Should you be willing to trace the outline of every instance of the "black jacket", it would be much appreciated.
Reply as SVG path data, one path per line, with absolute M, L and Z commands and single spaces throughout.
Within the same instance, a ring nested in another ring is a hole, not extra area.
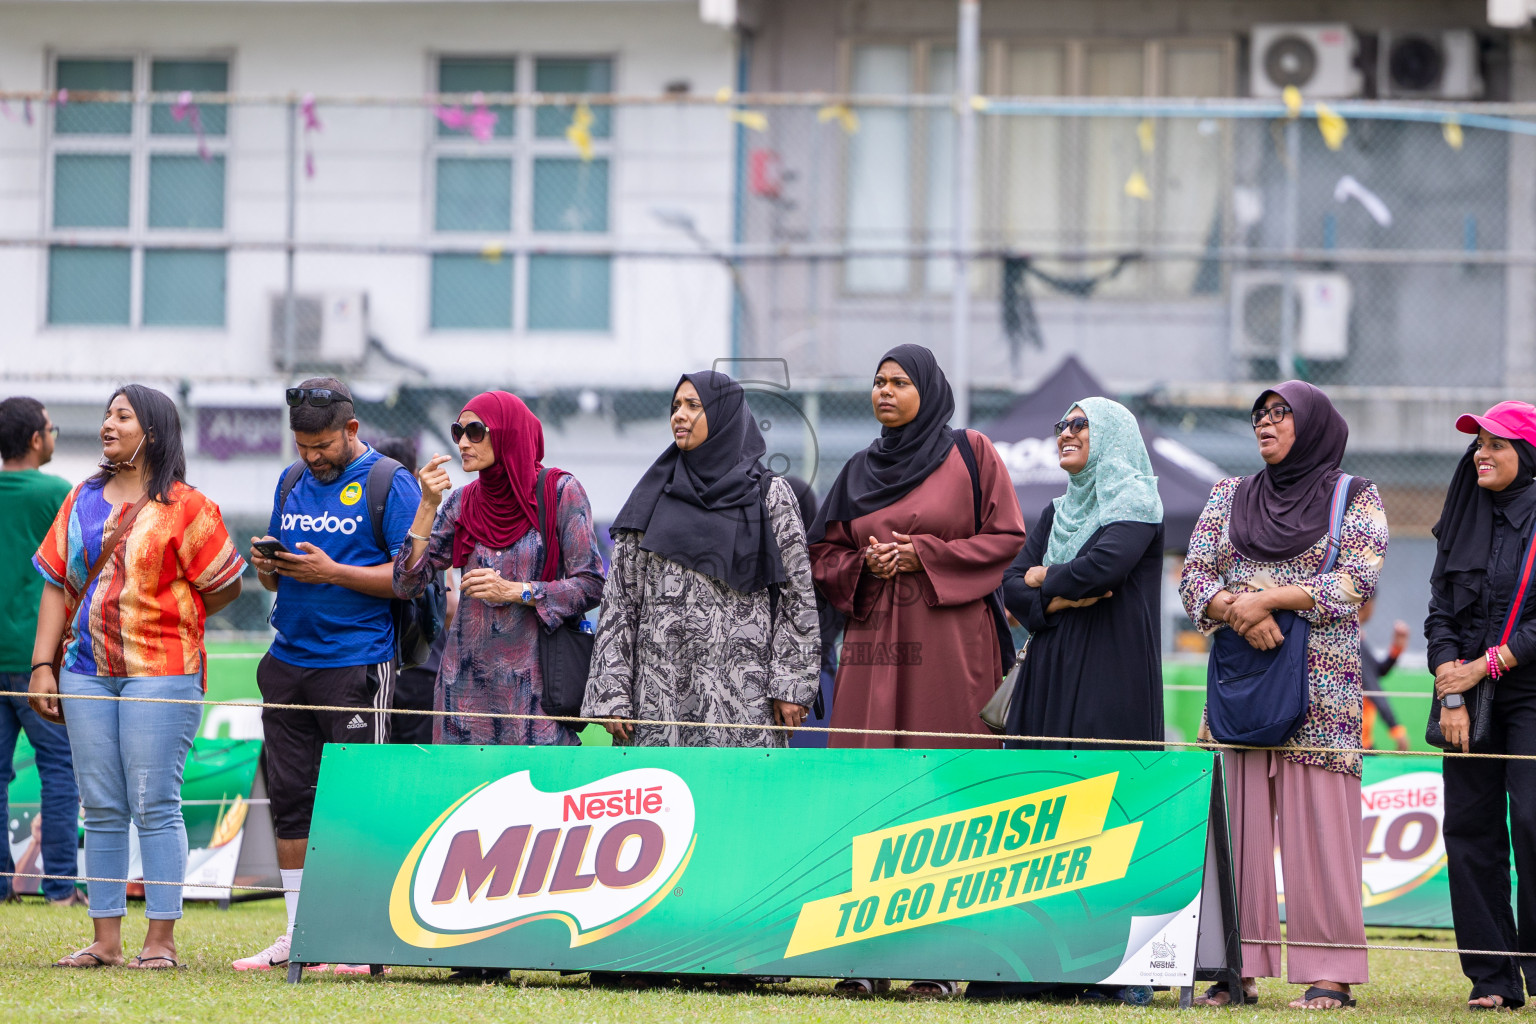
M 1533 527 L 1536 523 L 1536 487 L 1529 488 L 1504 509 L 1494 509 L 1495 529 L 1486 575 L 1477 599 L 1458 614 L 1454 609 L 1450 584 L 1443 576 L 1433 576 L 1425 636 L 1428 643 L 1428 663 L 1431 671 L 1448 661 L 1481 657 L 1487 649 L 1499 642 L 1515 591 Z M 1519 619 L 1507 642 L 1519 665 L 1510 673 L 1511 681 L 1524 680 L 1536 684 L 1536 572 Z

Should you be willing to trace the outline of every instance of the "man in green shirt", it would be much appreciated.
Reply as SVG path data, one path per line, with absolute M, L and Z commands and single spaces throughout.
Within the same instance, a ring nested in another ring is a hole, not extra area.
M 19 395 L 0 401 L 0 552 L 0 822 L 7 823 L 7 842 L 0 845 L 0 895 L 14 901 L 12 844 L 24 844 L 21 871 L 52 875 L 77 876 L 78 828 L 78 796 L 67 730 L 33 713 L 26 700 L 43 581 L 31 560 L 71 488 L 65 480 L 39 471 L 52 458 L 57 432 L 41 402 Z M 32 747 L 41 784 L 40 829 L 19 814 L 13 821 L 8 808 L 8 788 L 15 774 L 13 762 L 17 738 L 24 729 Z M 71 881 L 43 880 L 42 892 L 56 907 L 86 903 L 84 895 Z

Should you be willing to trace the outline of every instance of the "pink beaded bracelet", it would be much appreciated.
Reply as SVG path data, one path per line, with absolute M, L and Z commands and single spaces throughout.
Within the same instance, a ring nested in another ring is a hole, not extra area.
M 1491 679 L 1497 681 L 1502 674 L 1499 660 L 1497 647 L 1489 647 L 1486 653 L 1486 658 L 1488 669 L 1488 674 Z

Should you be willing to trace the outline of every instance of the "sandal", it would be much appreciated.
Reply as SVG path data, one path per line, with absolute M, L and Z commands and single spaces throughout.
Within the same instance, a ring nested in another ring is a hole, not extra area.
M 887 979 L 847 978 L 839 981 L 834 985 L 833 992 L 838 995 L 846 997 L 868 997 L 889 992 L 891 982 Z
M 1193 1001 L 1195 1005 L 1222 1006 L 1232 1005 L 1237 1000 L 1228 983 L 1218 983 L 1210 986 L 1201 996 L 1197 997 Z M 1242 1005 L 1248 1005 L 1257 1004 L 1259 1000 L 1257 993 L 1251 994 L 1239 987 Z M 1228 999 L 1224 1002 L 1216 1002 L 1216 996 L 1227 995 Z
M 906 990 L 907 998 L 926 999 L 952 998 L 959 995 L 960 991 L 958 981 L 927 980 L 915 980 L 909 984 Z
M 1514 1009 L 1505 1000 L 1503 996 L 1496 994 L 1491 994 L 1483 996 L 1475 997 L 1468 1000 L 1468 1010 L 1475 1012 L 1496 1012 Z M 1480 999 L 1488 999 L 1497 1001 L 1490 1005 L 1483 1005 L 1476 1001 Z
M 155 971 L 160 970 L 167 970 L 186 969 L 187 965 L 179 962 L 170 957 L 160 956 L 145 957 L 138 954 L 126 965 L 131 969 Z M 163 961 L 166 966 L 154 967 L 146 966 L 153 961 Z
M 1334 1007 L 1293 1007 L 1293 1008 L 1316 1009 L 1329 1010 L 1355 1007 L 1358 1001 L 1349 994 L 1336 989 L 1313 986 L 1307 989 L 1299 1001 L 1304 1003 L 1319 999 L 1329 999 L 1337 1002 L 1341 1005 Z
M 110 967 L 115 965 L 87 949 L 82 949 L 55 962 L 52 966 L 57 968 L 74 969 L 93 969 Z M 90 957 L 95 963 L 65 962 L 68 961 L 78 961 L 83 957 Z

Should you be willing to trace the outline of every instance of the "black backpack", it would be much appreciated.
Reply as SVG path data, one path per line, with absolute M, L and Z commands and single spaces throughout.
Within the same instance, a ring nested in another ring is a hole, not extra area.
M 430 658 L 431 647 L 442 629 L 447 616 L 447 590 L 441 573 L 435 573 L 422 594 L 411 600 L 391 599 L 390 610 L 395 633 L 399 671 L 423 665 Z M 384 513 L 395 472 L 404 468 L 395 460 L 381 454 L 369 469 L 365 487 L 365 498 L 376 545 L 387 555 L 389 549 L 384 530 Z M 306 468 L 306 464 L 301 459 L 289 466 L 283 475 L 276 509 L 281 516 L 287 500 Z

